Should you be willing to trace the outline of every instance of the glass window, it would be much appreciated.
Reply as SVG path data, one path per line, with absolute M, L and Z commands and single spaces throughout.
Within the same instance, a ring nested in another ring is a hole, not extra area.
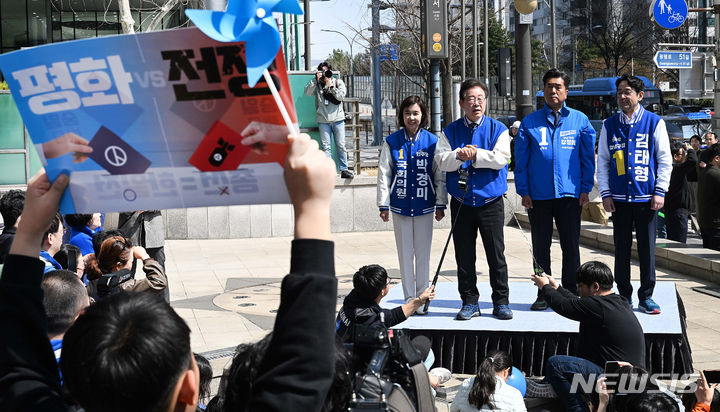
M 27 45 L 27 33 L 26 6 L 25 1 L 13 0 L 15 1 L 0 1 L 0 14 L 2 17 L 2 47 L 16 48 Z
M 82 39 L 96 37 L 96 31 L 97 23 L 95 19 L 95 12 L 79 12 L 76 14 L 75 25 L 75 39 Z
M 46 2 L 36 1 L 27 1 L 28 18 L 29 44 L 34 45 L 44 44 L 48 42 L 47 11 L 46 7 Z
M 134 30 L 137 32 L 141 31 L 141 27 L 140 24 L 141 20 L 141 16 L 139 11 L 131 11 L 131 15 L 134 22 L 133 27 L 134 25 Z
M 60 20 L 61 14 L 56 12 L 52 12 L 51 17 L 52 23 L 51 42 L 59 42 L 62 40 L 61 33 L 61 28 L 62 28 Z
M 28 178 L 31 177 L 40 170 L 43 166 L 34 145 L 33 146 L 32 140 L 28 142 L 29 147 L 28 147 L 30 167 L 29 169 L 30 171 Z
M 118 34 L 122 32 L 121 27 L 119 21 L 119 13 L 115 11 L 110 11 L 103 13 L 98 13 L 98 36 L 113 35 Z
M 2 166 L 3 173 L 0 173 L 0 185 L 23 185 L 27 183 L 25 172 L 25 155 L 21 153 L 19 154 L 0 154 L 0 163 Z
M 75 19 L 75 14 L 72 12 L 61 12 L 61 39 L 62 41 L 75 40 L 75 25 L 74 27 Z
M 0 149 L 24 149 L 24 130 L 22 120 L 10 93 L 4 93 L 0 95 Z

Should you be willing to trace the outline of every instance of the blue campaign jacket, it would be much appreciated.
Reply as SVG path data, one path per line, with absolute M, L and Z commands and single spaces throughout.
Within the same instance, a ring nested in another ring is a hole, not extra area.
M 529 195 L 534 200 L 545 200 L 566 197 L 578 198 L 581 193 L 590 193 L 594 185 L 595 161 L 595 144 L 596 134 L 586 115 L 579 111 L 564 106 L 560 111 L 560 116 L 557 129 L 554 125 L 554 117 L 549 107 L 546 106 L 523 119 L 514 145 L 515 155 L 515 183 L 517 193 L 521 196 Z
M 458 200 L 463 200 L 463 204 L 475 207 L 492 202 L 507 191 L 507 181 L 508 167 L 506 166 L 498 170 L 487 168 L 476 168 L 472 166 L 472 160 L 467 160 L 460 168 L 467 168 L 469 175 L 468 184 L 468 192 L 463 199 L 463 193 L 458 184 L 458 171 L 449 171 L 446 175 L 448 192 Z M 447 126 L 443 131 L 448 140 L 452 150 L 474 144 L 478 149 L 493 150 L 501 134 L 507 131 L 507 127 L 500 122 L 484 115 L 479 124 L 474 130 L 469 126 L 465 117 L 458 119 Z
M 624 202 L 649 202 L 653 195 L 664 196 L 666 186 L 669 181 L 669 176 L 665 176 L 659 179 L 664 171 L 659 168 L 660 157 L 669 157 L 665 142 L 660 143 L 659 139 L 668 139 L 666 134 L 661 136 L 654 133 L 661 119 L 658 115 L 647 111 L 640 105 L 635 123 L 629 125 L 621 119 L 622 114 L 617 114 L 605 120 L 603 127 L 606 133 L 607 161 L 601 164 L 607 172 L 607 188 L 601 186 L 601 195 L 603 199 L 612 196 L 613 200 Z M 671 170 L 671 165 L 667 165 L 664 170 Z
M 85 226 L 82 227 L 71 227 L 71 235 L 70 239 L 68 243 L 73 245 L 79 248 L 81 252 L 84 256 L 94 253 L 92 242 L 92 237 L 97 232 Z
M 433 161 L 438 140 L 437 136 L 424 129 L 420 129 L 414 142 L 406 138 L 405 128 L 388 136 L 385 140 L 390 153 L 392 176 L 392 182 L 389 189 L 390 202 L 389 209 L 394 213 L 410 217 L 419 216 L 434 212 L 437 204 L 437 208 L 441 209 L 445 208 L 444 201 L 436 201 L 436 195 L 435 188 L 437 184 L 433 172 Z M 386 206 L 380 206 L 380 210 L 386 210 Z

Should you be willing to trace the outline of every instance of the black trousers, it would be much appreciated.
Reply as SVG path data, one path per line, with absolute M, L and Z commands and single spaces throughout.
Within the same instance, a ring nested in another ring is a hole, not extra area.
M 545 272 L 552 275 L 551 268 L 550 248 L 552 243 L 553 227 L 553 219 L 557 228 L 562 252 L 562 275 L 561 282 L 563 287 L 572 293 L 576 293 L 576 271 L 580 264 L 579 242 L 581 213 L 582 209 L 577 198 L 565 197 L 556 199 L 542 200 L 533 200 L 533 208 L 528 210 L 531 227 L 531 234 L 535 259 Z
M 613 214 L 613 229 L 615 252 L 614 272 L 619 294 L 629 299 L 632 297 L 633 288 L 630 282 L 630 273 L 632 238 L 633 229 L 635 229 L 639 261 L 641 286 L 638 291 L 638 300 L 643 300 L 652 297 L 656 280 L 655 267 L 656 219 L 657 211 L 650 209 L 650 202 L 635 203 L 614 201 L 616 210 Z
M 666 208 L 665 213 L 666 237 L 671 240 L 677 241 L 685 244 L 687 240 L 688 224 L 688 209 L 667 210 Z
M 477 207 L 465 205 L 453 198 L 451 202 L 451 219 L 457 219 L 453 233 L 453 240 L 457 265 L 458 289 L 463 305 L 470 304 L 477 304 L 479 297 L 479 292 L 477 288 L 476 261 L 476 243 L 478 231 L 481 237 L 488 263 L 490 283 L 492 290 L 492 301 L 494 305 L 509 304 L 508 270 L 504 254 L 504 204 L 501 197 L 491 203 Z

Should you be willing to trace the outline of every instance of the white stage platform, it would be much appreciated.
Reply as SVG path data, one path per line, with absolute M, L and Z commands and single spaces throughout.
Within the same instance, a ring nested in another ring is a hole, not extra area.
M 462 306 L 456 282 L 441 282 L 436 285 L 437 295 L 430 305 L 429 314 L 422 316 L 413 316 L 404 322 L 396 326 L 396 328 L 441 330 L 473 330 L 527 332 L 558 332 L 577 333 L 579 324 L 555 313 L 549 308 L 545 311 L 531 311 L 530 306 L 536 298 L 538 288 L 529 281 L 527 282 L 509 282 L 510 292 L 510 308 L 513 312 L 514 318 L 510 320 L 499 320 L 492 316 L 493 305 L 490 299 L 491 290 L 488 282 L 477 285 L 480 292 L 479 306 L 482 315 L 467 321 L 456 321 L 455 316 Z M 652 298 L 662 307 L 662 313 L 658 315 L 645 314 L 637 308 L 637 296 L 634 297 L 635 312 L 646 334 L 663 333 L 680 334 L 681 330 L 675 286 L 674 282 L 657 282 Z M 402 288 L 399 283 L 391 288 L 385 299 L 381 302 L 381 306 L 387 308 L 395 307 L 404 303 Z M 634 291 L 639 287 L 639 282 L 633 282 Z

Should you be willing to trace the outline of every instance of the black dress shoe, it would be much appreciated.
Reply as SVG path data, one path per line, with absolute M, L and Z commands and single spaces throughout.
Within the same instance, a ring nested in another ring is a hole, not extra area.
M 350 179 L 352 179 L 354 176 L 352 172 L 348 170 L 345 170 L 341 171 L 341 178 Z
M 538 297 L 535 302 L 531 305 L 530 309 L 534 311 L 541 311 L 546 310 L 548 306 L 546 301 L 542 298 Z

